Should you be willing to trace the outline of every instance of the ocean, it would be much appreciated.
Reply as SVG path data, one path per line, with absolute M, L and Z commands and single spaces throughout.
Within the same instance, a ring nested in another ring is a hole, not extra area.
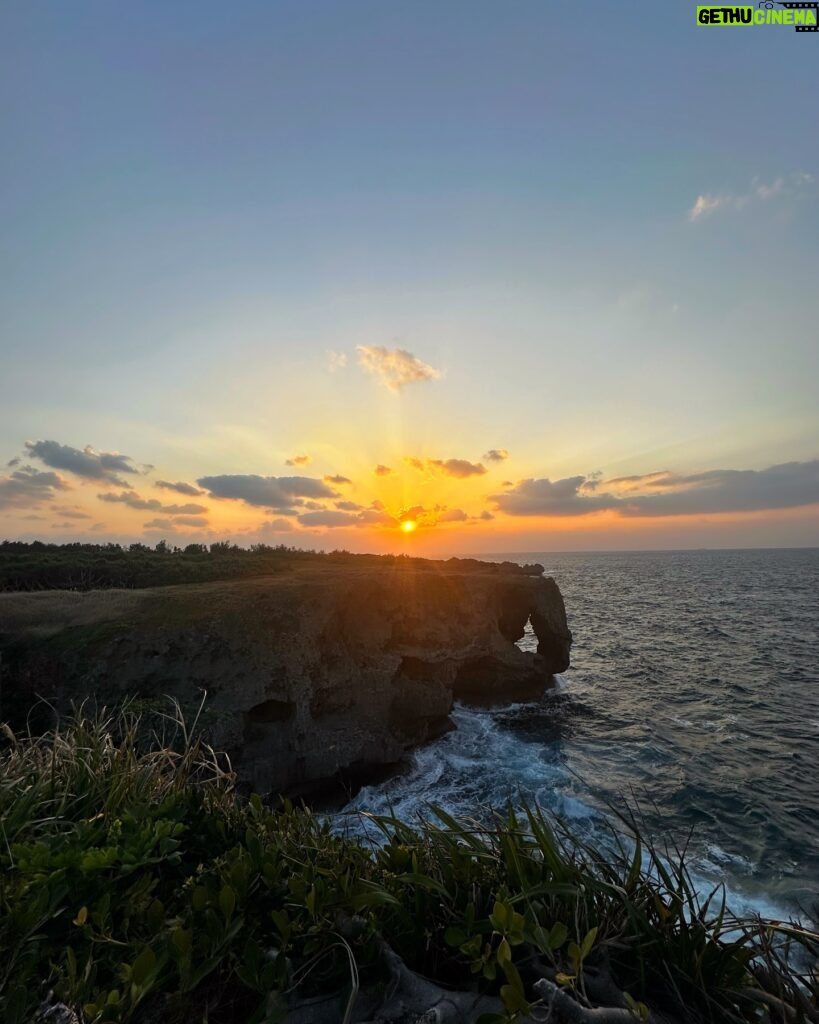
M 548 813 L 568 819 L 587 836 L 604 841 L 612 805 L 637 804 L 645 827 L 656 837 L 689 844 L 694 875 L 703 888 L 724 881 L 729 905 L 736 912 L 819 920 L 819 549 L 760 550 L 497 555 L 498 559 L 541 563 L 561 587 L 574 637 L 571 666 L 539 702 L 479 708 L 456 705 L 453 732 L 414 753 L 406 772 L 359 792 L 346 810 L 391 811 L 408 820 L 424 813 L 430 801 L 460 815 L 486 816 L 488 809 L 535 799 Z M 534 650 L 535 639 L 529 630 L 520 646 Z

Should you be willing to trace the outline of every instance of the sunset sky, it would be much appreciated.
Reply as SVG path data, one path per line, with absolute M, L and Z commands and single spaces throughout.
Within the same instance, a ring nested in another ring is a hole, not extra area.
M 382 0 L 134 3 L 9 0 L 0 6 L 0 538 L 254 543 L 430 553 L 819 544 L 819 36 L 778 27 L 697 27 L 694 4 L 493 2 L 387 3 Z

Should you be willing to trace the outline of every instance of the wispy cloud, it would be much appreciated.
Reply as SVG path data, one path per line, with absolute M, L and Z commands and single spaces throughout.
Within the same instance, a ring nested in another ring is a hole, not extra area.
M 309 464 L 312 460 L 310 455 L 304 454 L 299 454 L 287 459 L 286 461 L 286 465 L 291 466 L 300 466 Z
M 334 373 L 346 367 L 348 359 L 347 353 L 332 350 L 327 351 L 327 368 L 330 373 Z
M 815 184 L 815 177 L 802 171 L 785 176 L 781 176 L 768 183 L 763 182 L 758 179 L 753 180 L 749 189 L 742 193 L 705 193 L 698 195 L 693 205 L 688 212 L 688 219 L 693 222 L 702 219 L 721 209 L 741 210 L 752 204 L 769 201 L 779 196 L 790 194 Z
M 483 455 L 484 460 L 492 462 L 502 462 L 509 458 L 509 451 L 503 448 L 492 448 Z
M 204 492 L 199 488 L 191 484 L 182 481 L 172 482 L 161 480 L 155 482 L 154 486 L 160 489 L 165 489 L 174 491 L 187 496 L 201 496 Z
M 390 391 L 397 393 L 408 384 L 438 379 L 442 376 L 441 371 L 424 362 L 408 351 L 400 348 L 390 349 L 383 346 L 370 346 L 362 345 L 357 347 L 359 365 L 367 372 L 373 375 Z
M 344 485 L 351 485 L 353 481 L 349 478 L 339 474 L 334 475 L 326 475 L 322 478 L 325 483 L 339 486 Z
M 115 503 L 122 504 L 132 509 L 161 512 L 167 515 L 175 516 L 186 515 L 197 515 L 208 511 L 207 507 L 196 503 L 176 504 L 166 505 L 156 499 L 147 499 L 142 497 L 134 491 L 125 491 L 118 494 L 108 492 L 96 495 L 99 500 L 108 503 Z
M 374 474 L 379 477 L 384 477 L 389 476 L 392 472 L 392 468 L 383 464 L 377 464 L 374 470 Z

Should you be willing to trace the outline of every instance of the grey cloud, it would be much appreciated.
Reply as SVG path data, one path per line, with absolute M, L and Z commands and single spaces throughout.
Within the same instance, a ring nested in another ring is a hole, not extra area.
M 81 450 L 50 440 L 32 442 L 26 442 L 25 447 L 31 456 L 38 459 L 51 468 L 63 470 L 85 478 L 123 486 L 128 485 L 118 474 L 140 474 L 130 457 L 117 453 L 98 451 L 89 446 Z
M 466 512 L 460 509 L 448 509 L 437 515 L 437 523 L 458 522 L 462 522 L 470 519 Z
M 97 498 L 101 501 L 109 503 L 116 503 L 123 504 L 133 509 L 140 510 L 161 511 L 163 507 L 161 502 L 156 499 L 145 499 L 140 497 L 136 492 L 130 491 L 126 491 L 118 494 L 108 493 L 97 494 Z
M 341 485 L 348 485 L 353 484 L 351 480 L 345 476 L 341 475 L 325 475 L 323 478 L 324 482 L 328 484 Z
M 491 449 L 484 454 L 483 458 L 488 461 L 495 462 L 502 462 L 509 458 L 509 454 L 508 450 L 501 448 L 497 449 Z
M 716 470 L 693 474 L 677 474 L 666 471 L 602 481 L 592 480 L 596 487 L 589 493 L 587 477 L 579 476 L 556 481 L 531 479 L 522 481 L 506 493 L 491 495 L 497 510 L 513 516 L 539 515 L 580 516 L 607 509 L 615 510 L 624 517 L 698 515 L 773 510 L 819 504 L 819 460 L 779 464 L 762 470 Z
M 298 516 L 298 521 L 301 525 L 309 527 L 360 527 L 370 525 L 396 525 L 396 520 L 391 515 L 379 509 L 371 508 L 356 512 L 351 512 L 340 510 L 328 510 L 308 512 Z
M 582 515 L 613 507 L 618 503 L 618 499 L 608 495 L 594 496 L 583 496 L 578 492 L 585 481 L 584 475 L 553 481 L 546 479 L 526 479 L 521 481 L 512 489 L 500 494 L 490 495 L 490 499 L 496 503 L 497 510 L 510 515 L 523 516 L 555 515 L 560 516 Z
M 357 520 L 355 514 L 337 510 L 324 510 L 320 511 L 311 511 L 298 516 L 299 523 L 306 526 L 319 526 L 336 527 L 341 526 L 356 525 Z
M 155 483 L 156 488 L 171 490 L 184 495 L 193 497 L 202 495 L 205 492 L 191 484 L 182 481 L 172 482 L 160 480 Z
M 291 532 L 295 529 L 294 525 L 286 519 L 278 518 L 269 522 L 265 522 L 254 531 L 257 536 L 261 538 L 282 533 Z
M 623 514 L 629 516 L 651 515 L 656 516 L 758 511 L 807 506 L 819 503 L 819 459 L 807 462 L 792 462 L 772 466 L 762 470 L 717 470 L 691 475 L 668 474 L 663 486 L 674 488 L 658 493 L 624 499 Z
M 306 465 L 311 462 L 311 456 L 304 454 L 300 454 L 286 460 L 286 465 L 291 466 L 297 466 Z
M 337 493 L 320 480 L 306 477 L 265 477 L 253 474 L 241 475 L 229 475 L 209 476 L 198 479 L 197 483 L 208 491 L 212 497 L 240 500 L 250 505 L 275 509 L 286 509 L 291 507 L 295 498 L 310 498 L 314 499 L 339 497 Z
M 198 516 L 183 516 L 185 515 L 176 517 L 173 521 L 174 526 L 184 526 L 192 528 L 203 528 L 208 526 L 209 522 L 206 517 Z
M 144 524 L 144 529 L 149 530 L 173 530 L 174 526 L 170 520 L 160 518 L 156 518 L 145 523 Z
M 381 477 L 386 477 L 392 473 L 392 469 L 388 466 L 381 464 L 377 464 L 374 470 L 375 475 Z
M 0 478 L 0 508 L 26 507 L 35 506 L 55 498 L 57 492 L 70 489 L 67 484 L 57 473 L 49 471 L 39 471 L 27 465 Z
M 207 507 L 202 505 L 193 503 L 165 505 L 156 499 L 147 499 L 143 498 L 133 491 L 126 491 L 118 494 L 104 493 L 96 495 L 99 500 L 109 503 L 119 503 L 136 510 L 158 511 L 172 516 L 187 515 L 197 515 L 208 511 Z
M 53 511 L 67 519 L 75 519 L 75 520 L 90 519 L 94 517 L 78 509 L 74 508 L 59 506 L 54 506 Z
M 364 511 L 365 507 L 355 502 L 344 500 L 346 501 L 335 501 L 335 508 L 343 511 L 356 512 Z
M 175 504 L 162 506 L 162 511 L 173 516 L 186 515 L 199 515 L 208 511 L 208 507 L 195 503 L 188 503 L 184 504 Z

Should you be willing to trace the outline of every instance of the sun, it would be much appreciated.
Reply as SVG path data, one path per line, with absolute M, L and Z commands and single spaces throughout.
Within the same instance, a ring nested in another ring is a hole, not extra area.
M 417 523 L 412 520 L 406 520 L 401 523 L 401 530 L 406 533 L 411 533 L 417 529 Z

